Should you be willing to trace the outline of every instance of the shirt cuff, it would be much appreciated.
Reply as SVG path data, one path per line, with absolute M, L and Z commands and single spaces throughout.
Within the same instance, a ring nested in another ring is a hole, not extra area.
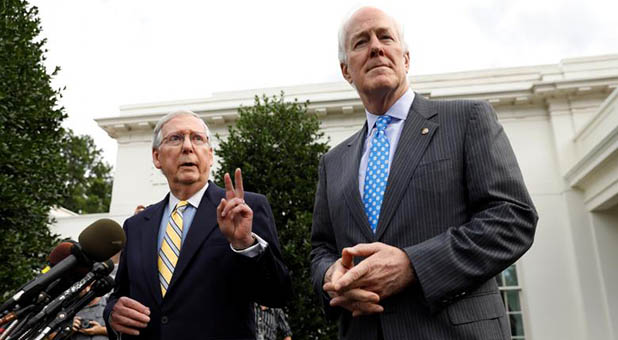
M 257 257 L 258 255 L 262 254 L 268 245 L 268 242 L 263 239 L 253 232 L 252 235 L 257 241 L 255 244 L 247 248 L 240 250 L 236 250 L 230 243 L 230 247 L 234 252 L 242 255 L 251 258 Z

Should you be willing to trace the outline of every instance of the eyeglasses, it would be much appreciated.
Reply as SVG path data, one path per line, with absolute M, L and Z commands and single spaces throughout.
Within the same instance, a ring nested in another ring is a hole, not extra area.
M 200 146 L 208 144 L 208 137 L 204 134 L 194 132 L 190 134 L 182 134 L 178 133 L 169 135 L 163 139 L 163 143 L 170 146 L 179 146 L 183 144 L 186 136 L 188 135 L 192 144 L 195 146 Z

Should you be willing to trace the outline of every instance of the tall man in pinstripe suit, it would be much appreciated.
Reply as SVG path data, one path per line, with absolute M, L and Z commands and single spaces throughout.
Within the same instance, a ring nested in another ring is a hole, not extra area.
M 430 101 L 409 90 L 406 76 L 410 60 L 400 25 L 392 18 L 376 8 L 360 8 L 344 23 L 339 36 L 339 56 L 343 77 L 355 87 L 366 109 L 367 121 L 361 130 L 334 148 L 320 160 L 320 176 L 315 203 L 312 232 L 312 278 L 315 289 L 322 299 L 328 316 L 339 319 L 339 331 L 341 339 L 510 339 L 505 312 L 494 277 L 520 257 L 532 244 L 537 217 L 509 142 L 491 107 L 483 101 Z

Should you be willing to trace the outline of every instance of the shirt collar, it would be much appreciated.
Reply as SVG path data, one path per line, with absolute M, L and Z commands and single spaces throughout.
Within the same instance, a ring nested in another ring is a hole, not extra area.
M 202 198 L 209 185 L 209 182 L 205 182 L 207 183 L 200 190 L 187 200 L 190 206 L 191 206 L 197 209 Z M 168 215 L 172 215 L 171 214 L 174 208 L 180 200 L 176 197 L 170 192 L 168 203 Z
M 406 120 L 411 106 L 413 101 L 415 97 L 415 93 L 409 88 L 387 111 L 384 115 L 390 116 L 399 120 Z M 365 110 L 366 114 L 368 130 L 368 135 L 370 134 L 376 122 L 380 115 L 376 115 L 369 112 L 370 111 Z

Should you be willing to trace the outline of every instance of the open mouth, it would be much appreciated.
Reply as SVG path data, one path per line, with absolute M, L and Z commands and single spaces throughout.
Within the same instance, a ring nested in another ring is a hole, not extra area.
M 194 163 L 190 162 L 184 162 L 186 163 L 182 163 L 181 166 L 182 167 L 187 167 L 198 166 Z

